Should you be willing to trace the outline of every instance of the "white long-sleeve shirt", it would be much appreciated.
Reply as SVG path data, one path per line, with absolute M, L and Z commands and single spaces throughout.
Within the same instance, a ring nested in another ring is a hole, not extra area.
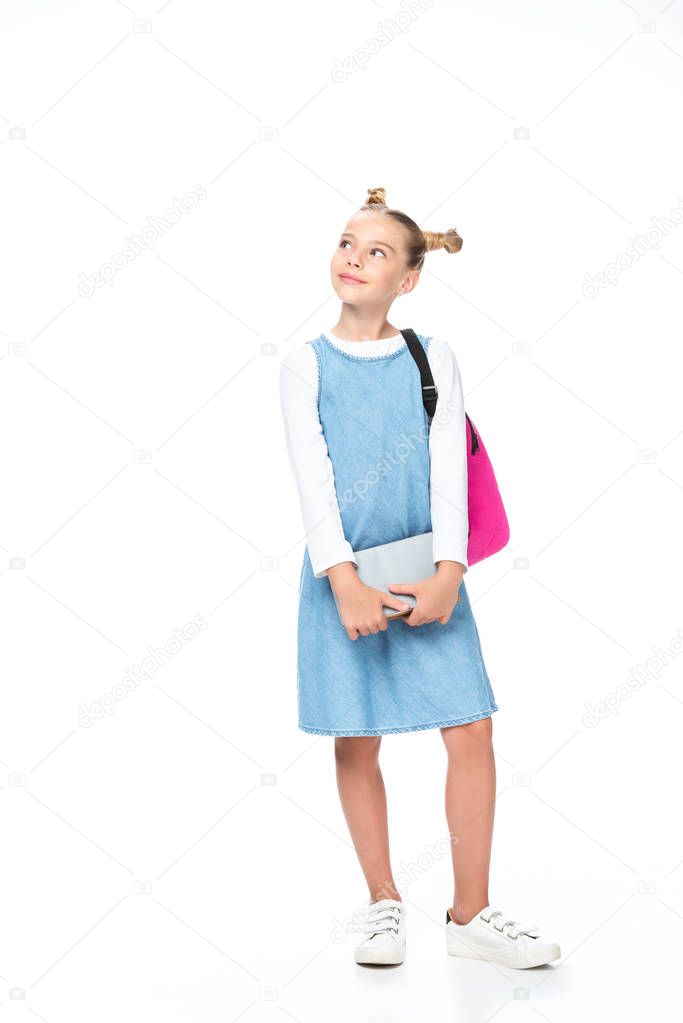
M 311 344 L 306 344 L 283 357 L 280 372 L 280 397 L 288 454 L 298 490 L 309 556 L 315 577 L 321 579 L 334 564 L 349 561 L 357 565 L 353 550 L 344 534 L 342 519 L 337 506 L 334 473 L 317 408 L 318 373 L 316 356 Z M 429 434 L 430 474 L 430 496 L 434 564 L 444 559 L 459 562 L 467 570 L 468 529 L 467 444 L 462 383 L 455 354 L 445 341 L 433 337 L 429 343 L 428 360 L 439 395 Z M 401 334 L 382 340 L 348 341 L 327 330 L 324 337 L 341 350 L 360 357 L 392 354 L 405 342 Z

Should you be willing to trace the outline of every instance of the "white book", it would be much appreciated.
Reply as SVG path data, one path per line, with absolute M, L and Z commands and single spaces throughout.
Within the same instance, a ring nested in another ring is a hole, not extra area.
M 367 585 L 378 589 L 409 604 L 412 610 L 416 603 L 416 599 L 413 595 L 393 593 L 388 588 L 388 584 L 407 584 L 420 581 L 436 574 L 437 570 L 433 560 L 433 532 L 425 533 L 353 552 L 357 562 L 357 573 L 362 582 Z M 386 617 L 390 619 L 400 617 L 410 613 L 385 606 L 384 610 Z M 334 598 L 339 612 L 339 601 L 333 589 Z

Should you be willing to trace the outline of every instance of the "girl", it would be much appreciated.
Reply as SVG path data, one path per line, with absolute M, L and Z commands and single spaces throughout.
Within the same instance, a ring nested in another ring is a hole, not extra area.
M 408 215 L 386 206 L 384 189 L 370 189 L 365 205 L 348 221 L 331 261 L 332 284 L 343 305 L 336 326 L 287 356 L 281 364 L 280 391 L 286 441 L 300 500 L 307 541 L 300 577 L 297 668 L 299 728 L 308 733 L 334 736 L 337 780 L 342 807 L 369 890 L 364 940 L 354 949 L 357 963 L 396 964 L 405 959 L 406 907 L 393 881 L 389 852 L 386 797 L 379 761 L 381 735 L 439 727 L 447 751 L 446 806 L 455 879 L 454 899 L 446 914 L 446 948 L 451 955 L 480 958 L 521 969 L 558 959 L 560 947 L 541 938 L 535 927 L 517 923 L 489 904 L 488 881 L 495 798 L 495 770 L 491 715 L 497 710 L 463 576 L 467 572 L 468 520 L 466 427 L 459 367 L 450 346 L 441 340 L 417 335 L 427 354 L 439 397 L 430 431 L 422 399 L 420 372 L 400 332 L 386 318 L 394 299 L 416 288 L 427 251 L 440 248 L 455 254 L 463 243 L 454 228 L 444 233 L 423 232 Z M 354 551 L 432 531 L 435 574 L 415 584 L 391 584 L 392 597 L 360 582 Z M 383 607 L 406 610 L 401 594 L 412 594 L 417 601 L 409 615 L 388 621 Z

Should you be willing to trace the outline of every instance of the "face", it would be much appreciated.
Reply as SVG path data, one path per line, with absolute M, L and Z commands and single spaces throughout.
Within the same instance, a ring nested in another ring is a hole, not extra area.
M 331 274 L 333 286 L 340 300 L 354 305 L 373 306 L 389 305 L 400 294 L 405 294 L 414 288 L 419 278 L 419 273 L 406 267 L 405 230 L 388 216 L 370 212 L 358 212 L 346 225 L 331 261 Z

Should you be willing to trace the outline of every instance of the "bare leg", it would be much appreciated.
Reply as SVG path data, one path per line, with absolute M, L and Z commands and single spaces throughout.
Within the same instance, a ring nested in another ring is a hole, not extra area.
M 386 794 L 379 763 L 381 736 L 352 736 L 348 737 L 335 737 L 335 755 L 338 790 L 349 830 L 370 892 L 370 900 L 374 901 L 385 898 L 402 899 L 393 882 L 390 862 Z
M 488 883 L 495 802 L 496 775 L 492 744 L 492 718 L 488 717 L 468 724 L 440 729 L 449 755 L 445 797 L 446 811 L 452 845 L 452 855 L 455 881 L 454 898 L 451 914 L 456 923 L 463 924 L 468 922 L 489 903 Z

